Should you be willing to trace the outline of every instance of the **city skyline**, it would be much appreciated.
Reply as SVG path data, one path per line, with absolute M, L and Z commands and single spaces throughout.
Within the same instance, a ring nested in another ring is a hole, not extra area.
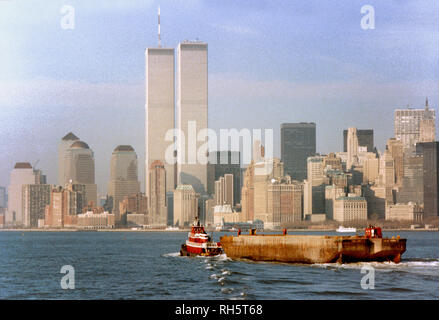
M 157 44 L 156 22 L 157 6 L 162 6 L 162 40 L 165 45 L 174 48 L 190 34 L 209 44 L 209 123 L 211 128 L 274 128 L 274 155 L 280 158 L 280 123 L 310 121 L 316 122 L 317 152 L 343 151 L 342 130 L 351 127 L 374 129 L 377 149 L 384 151 L 385 140 L 393 136 L 393 111 L 408 104 L 422 109 L 425 96 L 429 96 L 430 106 L 434 110 L 438 101 L 435 68 L 432 59 L 436 55 L 435 48 L 429 48 L 429 39 L 410 39 L 424 45 L 423 60 L 418 70 L 402 75 L 400 71 L 393 74 L 394 78 L 403 82 L 410 78 L 416 79 L 414 84 L 392 86 L 392 69 L 382 73 L 378 84 L 372 81 L 380 90 L 369 97 L 371 82 L 365 84 L 365 92 L 356 97 L 359 69 L 347 69 L 357 50 L 338 50 L 331 61 L 318 56 L 306 59 L 326 66 L 319 75 L 315 68 L 294 72 L 282 71 L 276 59 L 286 61 L 290 71 L 304 57 L 286 54 L 296 43 L 303 55 L 309 48 L 305 43 L 309 40 L 315 45 L 319 41 L 297 37 L 279 50 L 277 56 L 267 55 L 274 66 L 269 71 L 259 59 L 258 48 L 265 48 L 267 37 L 271 36 L 278 46 L 283 37 L 275 32 L 287 17 L 278 10 L 261 4 L 251 10 L 241 22 L 255 27 L 254 19 L 266 9 L 267 28 L 274 26 L 269 18 L 277 18 L 277 29 L 253 31 L 235 24 L 235 29 L 212 25 L 221 18 L 210 19 L 201 15 L 216 5 L 201 2 L 188 4 L 185 11 L 189 16 L 179 15 L 160 2 L 152 2 L 147 5 L 135 4 L 123 9 L 136 17 L 129 52 L 112 51 L 104 60 L 131 58 L 127 71 L 121 71 L 120 66 L 115 67 L 110 83 L 103 81 L 105 65 L 94 60 L 96 75 L 86 77 L 71 69 L 71 65 L 81 66 L 79 70 L 90 67 L 90 60 L 81 65 L 70 53 L 64 56 L 68 62 L 58 61 L 46 72 L 42 66 L 48 62 L 43 59 L 41 66 L 32 66 L 25 72 L 12 72 L 22 59 L 29 60 L 23 67 L 34 61 L 22 51 L 16 57 L 8 56 L 0 65 L 4 71 L 0 79 L 0 91 L 5 92 L 0 99 L 1 133 L 9 141 L 1 147 L 0 185 L 8 186 L 10 172 L 16 162 L 39 162 L 38 166 L 48 177 L 48 184 L 57 182 L 57 146 L 61 138 L 70 131 L 88 143 L 95 154 L 96 177 L 100 196 L 105 195 L 110 173 L 110 155 L 116 145 L 132 144 L 139 156 L 139 163 L 144 163 L 143 119 L 145 98 L 143 94 L 144 49 Z M 361 17 L 358 6 L 346 6 L 353 16 L 342 23 L 349 25 L 357 40 L 373 38 L 373 32 L 389 37 L 389 25 L 366 31 L 361 29 L 356 18 Z M 280 4 L 302 19 L 297 24 L 321 20 L 320 11 L 324 12 L 324 5 Z M 83 9 L 80 4 L 72 4 L 78 7 L 77 29 L 67 32 L 54 25 L 54 39 L 61 40 L 65 36 L 78 45 L 78 34 L 88 30 L 80 25 L 80 9 L 90 17 L 99 17 L 99 11 L 93 11 L 93 5 Z M 427 12 L 428 6 L 417 9 L 409 21 L 415 22 L 414 29 L 435 26 Z M 381 9 L 403 19 L 405 10 L 416 9 L 416 4 L 411 3 L 405 6 L 384 8 L 376 5 L 377 16 Z M 209 28 L 218 29 L 223 37 L 212 37 L 211 29 L 205 35 L 188 22 L 194 15 L 196 24 L 211 24 Z M 226 6 L 217 10 L 231 12 L 235 9 L 241 12 L 244 7 L 226 2 Z M 88 112 L 84 105 L 90 106 L 90 96 L 80 95 L 91 90 L 97 98 Z M 27 39 L 32 34 L 24 26 L 18 33 L 18 39 Z M 236 43 L 250 37 L 246 50 L 237 50 Z M 355 81 L 339 84 L 344 77 L 336 67 L 344 64 L 345 77 Z M 28 92 L 33 101 L 26 101 L 15 94 Z M 57 7 L 48 12 L 54 15 L 53 20 L 57 22 L 60 16 Z M 331 101 L 340 90 L 343 103 Z M 16 8 L 4 10 L 20 10 L 20 4 L 0 3 Z M 100 28 L 105 28 L 106 21 L 94 19 Z M 372 50 L 390 50 L 382 45 L 372 46 Z M 100 39 L 105 48 L 110 48 L 110 40 Z M 35 22 L 41 28 L 47 26 L 48 20 Z M 115 34 L 119 44 L 125 43 L 119 32 Z M 175 30 L 182 18 L 184 27 L 182 31 Z M 64 95 L 61 87 L 67 83 L 71 85 Z M 291 92 L 295 85 L 302 89 L 296 95 Z M 143 166 L 139 166 L 139 177 L 145 177 Z M 313 28 L 302 29 L 304 37 Z M 244 56 L 249 59 L 236 69 Z M 318 92 L 318 98 L 311 99 L 312 92 Z M 82 117 L 76 117 L 77 109 L 83 113 Z M 337 28 L 336 22 L 332 21 L 330 28 Z M 34 112 L 25 112 L 32 104 Z M 378 109 L 383 117 L 374 117 Z M 36 50 L 35 56 L 39 57 L 43 53 Z M 119 118 L 118 123 L 111 122 L 114 117 Z M 109 104 L 106 109 L 99 100 Z M 425 81 L 432 81 L 433 85 L 425 85 Z M 63 54 L 69 49 L 61 46 Z M 241 73 L 238 77 L 230 71 Z M 252 111 L 250 117 L 242 116 Z M 402 26 L 396 21 L 393 26 Z M 289 29 L 295 26 L 288 22 Z M 247 97 L 252 92 L 256 97 Z M 6 60 L 11 66 L 4 66 Z M 47 89 L 54 89 L 50 95 Z M 146 15 L 149 19 L 139 19 Z M 410 57 L 402 55 L 402 60 Z M 238 105 L 243 110 L 235 110 Z M 46 121 L 53 125 L 45 126 Z M 144 181 L 140 178 L 143 190 Z M 319 84 L 319 79 L 326 80 Z M 34 41 L 42 41 L 37 37 Z M 11 40 L 7 37 L 3 41 Z

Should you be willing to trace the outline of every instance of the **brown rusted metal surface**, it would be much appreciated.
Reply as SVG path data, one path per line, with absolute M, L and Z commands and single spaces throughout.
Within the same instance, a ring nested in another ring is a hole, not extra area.
M 406 239 L 369 238 L 358 236 L 323 236 L 301 235 L 242 235 L 238 236 L 225 236 L 221 237 L 221 242 L 223 249 L 227 256 L 233 259 L 248 259 L 258 261 L 273 261 L 297 263 L 320 263 L 343 262 L 372 261 L 390 261 L 399 262 L 406 249 Z

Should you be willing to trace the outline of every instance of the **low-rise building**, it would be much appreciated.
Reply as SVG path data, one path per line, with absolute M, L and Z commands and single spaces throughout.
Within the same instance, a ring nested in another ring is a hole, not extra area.
M 340 197 L 335 200 L 334 211 L 334 220 L 341 222 L 350 221 L 363 221 L 367 220 L 367 203 L 365 197 L 352 196 L 350 197 Z
M 91 212 L 93 211 L 88 211 L 88 212 L 77 215 L 77 224 L 78 228 L 91 229 L 96 229 L 115 228 L 115 215 L 107 212 L 97 213 Z
M 385 216 L 386 220 L 401 221 L 413 221 L 418 222 L 423 220 L 423 208 L 415 203 L 411 202 L 405 204 L 399 203 L 386 206 L 386 212 Z

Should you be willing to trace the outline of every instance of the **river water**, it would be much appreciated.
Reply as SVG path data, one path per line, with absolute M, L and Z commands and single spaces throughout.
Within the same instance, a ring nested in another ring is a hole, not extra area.
M 402 262 L 398 264 L 390 263 L 322 264 L 310 265 L 237 261 L 232 261 L 224 255 L 208 258 L 179 257 L 180 244 L 187 239 L 187 232 L 9 232 L 0 232 L 0 299 L 439 299 L 439 232 L 384 232 L 384 236 L 400 236 L 407 239 L 407 250 L 402 257 Z M 59 272 L 64 264 L 74 267 L 74 290 L 61 289 L 61 279 L 66 275 Z M 371 274 L 361 272 L 364 266 L 374 266 L 374 288 L 363 289 L 361 283 L 362 278 Z M 334 232 L 310 232 L 307 234 L 334 234 Z M 219 240 L 220 233 L 214 233 L 214 239 Z M 307 232 L 294 232 L 299 235 Z

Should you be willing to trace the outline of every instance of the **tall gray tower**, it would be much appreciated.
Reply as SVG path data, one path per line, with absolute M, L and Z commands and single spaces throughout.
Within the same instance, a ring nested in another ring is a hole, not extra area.
M 178 156 L 179 160 L 177 164 L 177 176 L 178 184 L 185 184 L 192 185 L 196 193 L 205 194 L 207 191 L 207 163 L 201 163 L 197 157 L 199 151 L 203 152 L 202 147 L 207 141 L 198 141 L 197 134 L 202 130 L 208 128 L 208 48 L 207 43 L 196 41 L 186 41 L 179 44 L 178 49 L 178 64 L 177 77 L 178 81 L 177 94 L 177 128 L 185 134 L 177 143 Z
M 145 144 L 146 156 L 145 158 L 146 194 L 149 194 L 149 169 L 152 163 L 157 160 L 163 162 L 166 171 L 167 183 L 167 191 L 174 191 L 174 164 L 167 161 L 166 151 L 170 150 L 169 156 L 172 158 L 174 154 L 172 145 L 174 140 L 166 141 L 166 133 L 170 130 L 174 129 L 175 107 L 174 101 L 175 97 L 174 73 L 175 73 L 174 61 L 175 57 L 173 48 L 162 48 L 160 34 L 160 8 L 159 11 L 159 46 L 155 48 L 147 48 L 145 52 L 145 77 L 146 83 L 145 87 L 146 97 L 146 102 L 145 106 L 146 114 L 146 123 Z
M 70 181 L 66 180 L 65 173 L 65 153 L 70 146 L 76 141 L 79 141 L 79 138 L 71 132 L 70 132 L 62 138 L 58 147 L 58 185 L 62 186 L 63 187 Z

